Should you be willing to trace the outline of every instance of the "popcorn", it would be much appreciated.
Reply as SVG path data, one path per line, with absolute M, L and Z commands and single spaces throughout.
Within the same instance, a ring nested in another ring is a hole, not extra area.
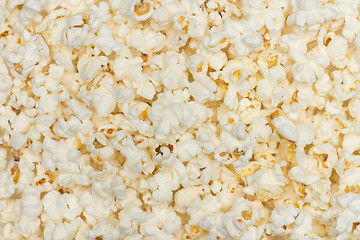
M 172 133 L 174 134 L 182 128 L 187 128 L 196 122 L 204 122 L 207 115 L 206 109 L 198 103 L 192 102 L 186 102 L 188 95 L 187 91 L 178 91 L 173 94 L 169 92 L 166 92 L 160 96 L 159 96 L 158 100 L 153 103 L 153 107 L 149 111 L 148 115 L 150 120 L 153 122 L 154 126 L 155 135 L 157 139 L 161 140 L 163 139 Z M 168 102 L 163 102 L 166 98 Z M 196 110 L 198 114 L 194 115 Z M 170 100 L 171 96 L 174 98 Z
M 106 219 L 99 219 L 99 223 L 96 225 L 90 230 L 85 231 L 84 235 L 85 235 L 89 238 L 103 237 L 104 238 L 118 238 L 119 233 L 116 231 Z
M 142 21 L 147 20 L 153 14 L 154 10 L 152 3 L 149 1 L 135 1 L 133 2 L 121 1 L 119 5 L 120 7 L 119 12 L 127 16 L 131 19 Z
M 175 207 L 177 211 L 181 212 L 185 212 L 185 209 L 190 206 L 191 203 L 199 197 L 199 193 L 195 188 L 191 187 L 187 188 L 184 188 L 176 192 L 175 197 L 174 195 L 175 203 Z
M 282 191 L 281 186 L 285 185 L 287 181 L 279 165 L 275 163 L 274 169 L 270 169 L 266 168 L 259 169 L 252 174 L 249 176 L 245 176 L 245 181 L 250 185 L 243 190 L 250 194 L 256 193 L 258 195 L 259 199 L 266 200 L 278 198 Z M 270 178 L 273 181 L 269 181 Z
M 66 172 L 76 173 L 80 171 L 78 163 L 75 161 L 80 155 L 80 153 L 71 143 L 63 141 L 62 142 L 58 142 L 46 136 L 43 143 L 43 148 L 44 150 L 43 155 L 43 159 L 44 166 L 50 170 L 54 171 L 56 167 Z
M 19 19 L 26 25 L 35 17 L 37 13 L 39 13 L 44 5 L 45 5 L 46 1 L 42 0 L 33 0 L 29 1 L 25 2 L 22 9 L 21 12 L 20 10 Z
M 228 59 L 227 60 L 227 55 L 223 52 L 221 51 L 217 51 L 219 52 L 214 53 L 209 60 L 209 66 L 215 70 L 217 71 L 221 70 L 221 69 L 226 63 Z
M 82 79 L 86 82 L 90 82 L 91 81 L 99 74 L 101 70 L 107 63 L 107 59 L 104 57 L 95 57 L 86 59 L 85 57 L 81 59 L 79 59 L 77 66 L 78 70 Z
M 0 78 L 1 83 L 0 86 L 0 103 L 4 104 L 6 100 L 10 94 L 11 93 L 10 90 L 13 84 L 11 80 L 10 76 L 6 75 L 1 75 Z
M 336 0 L 331 2 L 315 0 L 283 1 L 244 0 L 240 5 L 235 1 L 184 1 L 112 0 L 108 2 L 88 1 L 56 1 L 30 0 L 0 3 L 0 179 L 0 235 L 7 239 L 269 239 L 280 237 L 292 239 L 359 239 L 360 233 L 358 206 L 360 187 L 360 163 L 359 86 L 360 38 L 356 35 L 359 29 L 358 2 Z
M 162 70 L 154 70 L 151 75 L 154 79 L 162 82 L 164 86 L 168 89 L 177 89 L 181 87 L 185 87 L 189 85 L 187 78 L 186 67 L 185 62 L 185 58 L 183 54 L 178 54 L 175 52 L 168 52 L 160 58 L 155 64 L 159 64 L 160 60 L 163 64 L 161 64 Z
M 222 72 L 222 76 L 223 80 L 227 83 L 240 83 L 244 81 L 250 76 L 255 74 L 258 70 L 258 66 L 248 58 L 242 58 L 238 60 L 232 60 L 228 61 L 224 68 Z
M 101 86 L 91 93 L 92 101 L 93 104 L 99 117 L 106 116 L 111 113 L 115 109 L 116 103 L 115 99 L 109 91 L 109 90 L 102 86 Z
M 337 236 L 337 238 L 342 239 L 346 239 L 352 231 L 352 227 L 353 223 L 357 221 L 357 218 L 356 213 L 358 210 L 356 207 L 356 202 L 358 201 L 357 196 L 357 194 L 353 193 L 346 193 L 339 196 L 335 199 L 334 200 L 334 205 L 338 206 L 340 207 L 339 211 L 334 210 L 336 211 L 335 216 L 336 221 L 333 222 L 331 231 L 330 232 L 330 236 Z
M 85 192 L 82 192 L 79 198 L 79 206 L 83 208 L 83 212 L 82 213 L 83 215 L 86 219 L 86 223 L 89 224 L 94 225 L 97 223 L 97 219 L 106 218 L 108 218 L 114 211 L 114 199 L 108 199 L 106 200 L 100 197 L 95 194 L 93 194 L 88 191 L 83 191 Z M 102 208 L 106 208 L 106 210 L 104 209 Z
M 229 42 L 228 41 L 225 34 L 217 28 L 216 27 L 212 27 L 210 30 L 210 36 L 206 36 L 203 40 L 204 47 L 208 48 L 206 49 L 212 52 L 216 52 L 222 49 L 227 46 Z
M 149 30 L 144 31 L 138 30 L 136 30 L 132 32 L 128 41 L 130 46 L 135 48 L 142 52 L 144 54 L 149 54 L 153 52 L 157 52 L 161 50 L 163 48 L 165 40 L 165 36 L 161 33 L 159 32 L 157 33 L 153 31 Z M 146 3 L 144 4 L 148 4 L 150 3 Z
M 256 31 L 262 27 L 261 23 L 254 21 L 252 24 L 250 21 L 242 20 L 238 21 L 238 20 L 227 19 L 224 23 L 224 28 L 226 35 L 230 38 L 230 42 L 234 47 L 232 52 L 238 57 L 242 57 L 248 54 L 257 47 L 262 44 L 262 37 Z
M 16 150 L 18 150 L 23 147 L 27 140 L 26 136 L 25 135 L 20 133 L 16 133 L 11 139 L 10 142 L 11 146 Z
M 39 216 L 43 209 L 40 199 L 40 192 L 34 188 L 32 187 L 26 187 L 24 191 L 24 196 L 21 201 L 21 214 L 23 219 L 33 220 L 37 218 Z
M 102 51 L 107 55 L 111 54 L 112 50 L 114 52 L 119 52 L 121 48 L 121 47 L 120 43 L 113 38 L 111 29 L 105 25 L 101 26 L 98 32 L 98 34 L 102 37 L 98 37 L 96 40 L 95 45 Z
M 81 213 L 82 209 L 79 205 L 78 199 L 74 195 L 70 195 L 65 193 L 66 194 L 61 195 L 57 200 L 57 203 L 59 211 L 60 211 L 64 218 L 70 220 L 70 221 L 75 219 Z
M 196 141 L 191 139 L 186 139 L 184 136 L 184 140 L 180 142 L 177 146 L 177 153 L 181 161 L 186 162 L 192 159 L 201 152 L 201 151 L 200 147 Z
M 15 184 L 14 184 L 12 176 L 6 171 L 2 170 L 1 172 L 0 170 L 0 179 L 2 180 L 1 182 L 2 184 L 0 185 L 1 187 L 1 191 L 0 198 L 5 199 L 9 198 L 10 196 L 14 194 L 15 190 Z
M 342 38 L 344 37 L 334 36 L 334 38 L 332 38 L 327 47 L 327 51 L 330 58 L 332 64 L 338 67 L 342 67 L 347 64 L 347 60 L 348 61 L 346 57 L 343 53 L 347 52 L 348 46 L 346 39 Z
M 283 205 L 278 207 L 272 212 L 270 217 L 272 234 L 275 235 L 284 235 L 291 231 L 291 228 L 293 228 L 295 224 L 296 218 L 299 213 L 299 209 L 293 204 L 291 203 L 287 205 Z
M 299 137 L 299 132 L 297 126 L 290 120 L 284 116 L 279 116 L 281 117 L 274 118 L 272 122 L 279 133 L 287 139 L 293 141 L 298 141 Z

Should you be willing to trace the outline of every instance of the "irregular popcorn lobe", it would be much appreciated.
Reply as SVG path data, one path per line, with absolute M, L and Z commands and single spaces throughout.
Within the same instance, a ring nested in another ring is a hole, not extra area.
M 140 16 L 143 15 L 147 14 L 150 10 L 150 3 L 145 2 L 142 0 L 139 2 L 141 3 L 136 4 L 134 7 L 134 8 L 136 15 Z
M 252 239 L 360 239 L 359 212 L 360 192 L 360 113 L 359 84 L 360 68 L 359 5 L 358 1 L 324 0 L 279 1 L 243 0 L 215 0 L 183 1 L 148 0 L 56 1 L 0 1 L 0 239 Z

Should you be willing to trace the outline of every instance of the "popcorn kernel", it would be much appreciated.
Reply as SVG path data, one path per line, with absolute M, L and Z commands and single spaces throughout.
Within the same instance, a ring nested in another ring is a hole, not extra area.
M 142 0 L 142 1 L 134 6 L 134 10 L 137 16 L 141 16 L 147 14 L 150 10 L 151 7 L 149 3 L 144 3 L 144 1 Z
M 238 82 L 240 79 L 242 75 L 242 71 L 239 69 L 238 69 L 234 71 L 233 76 L 233 80 L 234 82 Z
M 190 226 L 190 229 L 191 233 L 197 234 L 198 232 L 199 234 L 199 227 L 197 226 Z

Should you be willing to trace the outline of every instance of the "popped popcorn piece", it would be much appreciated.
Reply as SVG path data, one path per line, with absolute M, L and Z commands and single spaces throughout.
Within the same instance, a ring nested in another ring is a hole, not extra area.
M 276 118 L 272 120 L 272 122 L 279 133 L 287 139 L 293 141 L 298 141 L 299 137 L 299 132 L 297 126 L 290 120 L 286 117 L 285 116 L 281 116 Z

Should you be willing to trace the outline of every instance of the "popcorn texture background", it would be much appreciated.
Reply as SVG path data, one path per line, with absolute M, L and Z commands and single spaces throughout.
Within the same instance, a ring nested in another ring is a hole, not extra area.
M 360 42 L 359 1 L 354 0 L 48 0 L 0 0 L 0 239 L 108 240 L 235 239 L 249 240 L 284 239 L 360 239 Z

